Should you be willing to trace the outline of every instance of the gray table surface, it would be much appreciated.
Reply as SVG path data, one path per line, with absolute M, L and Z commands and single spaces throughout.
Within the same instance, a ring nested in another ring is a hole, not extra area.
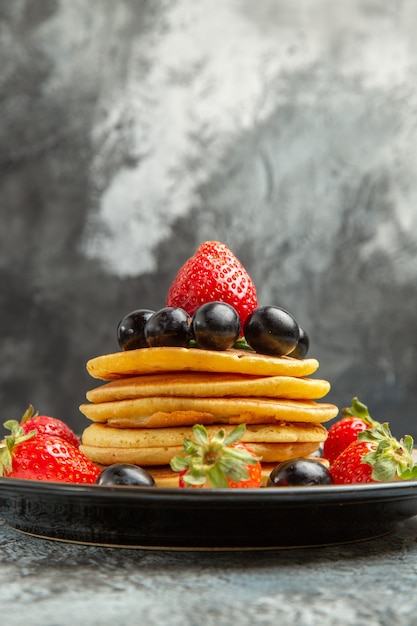
M 365 542 L 317 548 L 252 552 L 172 552 L 96 547 L 40 539 L 19 533 L 0 520 L 0 612 L 8 626 L 64 626 L 77 624 L 92 626 L 169 625 L 182 626 L 213 625 L 266 626 L 299 625 L 406 626 L 417 625 L 417 516 L 398 525 L 393 533 Z

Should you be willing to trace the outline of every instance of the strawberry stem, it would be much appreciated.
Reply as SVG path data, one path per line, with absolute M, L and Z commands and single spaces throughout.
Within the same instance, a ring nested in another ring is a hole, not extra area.
M 236 482 L 249 480 L 248 465 L 256 465 L 260 458 L 255 456 L 249 451 L 243 448 L 232 447 L 240 441 L 246 430 L 245 424 L 241 424 L 227 434 L 222 428 L 210 439 L 205 427 L 201 425 L 194 425 L 193 430 L 194 441 L 186 437 L 183 443 L 184 453 L 173 458 L 170 465 L 174 472 L 184 472 L 182 477 L 186 486 L 202 486 L 208 481 L 213 488 L 229 488 L 229 481 Z
M 4 427 L 12 433 L 5 436 L 0 447 L 0 477 L 9 474 L 12 470 L 12 456 L 15 446 L 34 437 L 38 434 L 38 430 L 34 429 L 25 434 L 21 425 L 17 420 L 9 420 L 4 423 Z
M 351 407 L 347 407 L 342 409 L 342 413 L 343 417 L 357 417 L 361 418 L 364 422 L 370 426 L 375 426 L 380 423 L 374 420 L 369 413 L 368 407 L 364 404 L 355 396 L 352 400 Z
M 23 424 L 33 417 L 34 417 L 38 416 L 38 412 L 34 413 L 34 408 L 32 404 L 30 404 L 23 415 L 20 421 L 21 426 Z
M 241 337 L 233 344 L 232 349 L 239 350 L 244 350 L 252 352 L 254 352 L 253 348 L 251 348 L 244 337 Z M 201 346 L 194 340 L 196 339 L 190 339 L 187 346 L 189 348 L 194 348 L 201 349 Z
M 372 480 L 384 482 L 393 480 L 417 478 L 417 465 L 414 464 L 413 453 L 414 442 L 412 437 L 408 435 L 398 441 L 392 434 L 388 422 L 381 423 L 373 419 L 370 414 L 367 406 L 354 397 L 350 406 L 342 410 L 343 417 L 359 417 L 370 427 L 359 433 L 357 437 L 359 441 L 367 442 L 373 444 L 374 449 L 363 456 L 362 462 L 372 466 Z
M 389 481 L 397 479 L 408 479 L 417 477 L 417 465 L 415 465 L 412 454 L 414 445 L 413 438 L 409 435 L 398 440 L 392 435 L 388 423 L 382 424 L 375 422 L 375 426 L 358 433 L 358 440 L 374 444 L 374 449 L 368 453 L 362 458 L 362 462 L 371 465 L 373 469 L 372 474 L 372 478 L 376 481 Z
M 252 352 L 254 352 L 253 348 L 248 344 L 245 338 L 246 337 L 242 337 L 237 340 L 233 346 L 234 349 L 240 350 L 244 350 Z

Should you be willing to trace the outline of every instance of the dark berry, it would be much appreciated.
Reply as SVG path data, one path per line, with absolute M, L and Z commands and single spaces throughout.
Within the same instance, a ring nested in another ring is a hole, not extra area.
M 306 486 L 322 484 L 332 484 L 332 479 L 329 470 L 321 461 L 307 458 L 295 458 L 281 463 L 272 470 L 267 483 L 267 487 Z
M 96 483 L 100 485 L 117 485 L 151 487 L 155 486 L 155 482 L 152 476 L 142 468 L 132 464 L 122 463 L 111 465 L 104 469 L 98 477 Z
M 147 347 L 148 347 L 144 335 L 144 329 L 148 319 L 150 318 L 154 311 L 147 309 L 138 309 L 127 314 L 119 323 L 117 329 L 117 337 L 119 345 L 124 351 Z
M 226 350 L 234 345 L 240 334 L 240 319 L 238 314 L 232 306 L 226 303 L 214 301 L 204 304 L 196 310 L 192 318 L 191 327 L 195 341 L 201 348 L 215 350 Z
M 181 347 L 186 347 L 191 337 L 191 329 L 190 331 L 191 317 L 183 309 L 176 307 L 165 307 L 152 315 L 148 320 L 145 327 L 145 336 L 148 347 L 172 346 Z
M 299 340 L 299 327 L 295 319 L 285 310 L 276 306 L 263 306 L 255 309 L 248 317 L 244 326 L 244 335 L 247 342 L 253 350 L 259 353 L 275 356 L 279 356 L 286 355 L 295 349 Z
M 290 356 L 294 358 L 301 359 L 305 358 L 308 352 L 309 348 L 309 338 L 307 334 L 303 328 L 299 327 L 299 339 L 297 345 L 294 350 L 289 353 L 289 357 Z

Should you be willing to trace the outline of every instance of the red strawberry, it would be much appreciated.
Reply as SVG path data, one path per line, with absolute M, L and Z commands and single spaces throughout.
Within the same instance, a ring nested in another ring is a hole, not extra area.
M 352 442 L 337 458 L 330 466 L 330 473 L 335 484 L 357 483 L 386 481 L 415 478 L 417 474 L 417 466 L 414 465 L 412 456 L 413 448 L 413 439 L 409 435 L 398 441 L 393 437 L 387 423 L 381 424 L 377 423 L 372 427 L 364 430 L 358 434 L 357 441 Z
M 81 442 L 75 434 L 66 423 L 56 418 L 37 414 L 39 413 L 34 414 L 34 410 L 32 405 L 30 405 L 24 414 L 20 422 L 20 426 L 22 427 L 24 434 L 36 429 L 39 434 L 52 434 L 60 437 L 78 448 Z
M 328 431 L 328 435 L 323 447 L 323 457 L 329 461 L 329 463 L 333 463 L 340 454 L 348 447 L 350 443 L 357 441 L 358 433 L 370 427 L 360 418 L 354 417 L 346 417 L 333 424 Z
M 255 287 L 250 277 L 243 266 L 226 245 L 215 241 L 207 241 L 200 246 L 195 253 L 179 270 L 167 294 L 166 305 L 183 308 L 191 317 L 202 304 L 207 302 L 218 301 L 226 302 L 236 310 L 240 317 L 242 330 L 247 317 L 258 305 Z
M 194 440 L 184 438 L 184 455 L 174 457 L 171 462 L 171 467 L 175 472 L 180 472 L 179 487 L 189 487 L 200 488 L 204 487 L 223 488 L 256 488 L 261 486 L 261 466 L 259 458 L 244 444 L 239 442 L 245 431 L 245 425 L 241 424 L 226 435 L 223 429 L 218 431 L 210 440 L 206 428 L 200 424 L 193 427 Z
M 79 449 L 58 436 L 51 434 L 37 434 L 36 429 L 25 434 L 17 422 L 6 422 L 4 426 L 11 429 L 11 434 L 6 436 L 0 446 L 0 475 L 13 478 L 30 479 L 34 480 L 89 484 L 94 483 L 101 472 Z
M 323 448 L 323 457 L 327 459 L 331 464 L 348 445 L 354 441 L 357 441 L 358 433 L 376 424 L 369 414 L 367 407 L 356 398 L 353 398 L 351 407 L 342 410 L 343 418 L 332 425 L 328 431 L 328 435 Z
M 372 465 L 363 462 L 363 457 L 375 450 L 376 446 L 368 442 L 360 442 L 356 440 L 349 444 L 336 459 L 330 467 L 330 473 L 334 484 L 356 483 L 375 482 L 372 476 L 373 469 Z

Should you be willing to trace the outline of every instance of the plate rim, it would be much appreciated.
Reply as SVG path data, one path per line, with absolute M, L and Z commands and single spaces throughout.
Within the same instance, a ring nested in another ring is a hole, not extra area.
M 245 489 L 191 489 L 60 483 L 0 477 L 0 515 L 11 528 L 36 537 L 66 542 L 100 546 L 165 550 L 258 550 L 312 547 L 355 542 L 374 538 L 392 531 L 399 522 L 417 515 L 417 480 L 349 485 L 323 485 L 296 487 Z M 206 519 L 212 519 L 217 516 L 216 534 L 207 530 Z M 279 541 L 273 534 L 274 523 L 283 524 Z M 306 536 L 304 526 L 306 518 L 313 525 Z M 236 536 L 230 530 L 236 522 L 240 527 Z M 261 531 L 270 520 L 274 520 L 266 534 Z M 241 525 L 245 512 L 250 523 Z M 161 525 L 161 511 L 166 511 L 165 520 Z M 116 528 L 113 523 L 115 516 L 121 525 Z M 218 532 L 223 523 L 225 530 Z M 104 521 L 95 525 L 98 518 Z M 45 526 L 45 514 L 49 521 Z M 108 510 L 113 512 L 108 518 Z M 252 525 L 255 518 L 255 531 Z
M 332 500 L 340 498 L 343 502 L 346 498 L 354 500 L 387 496 L 412 497 L 414 490 L 417 498 L 417 479 L 400 481 L 364 483 L 337 485 L 333 484 L 323 485 L 267 488 L 207 489 L 188 489 L 161 487 L 117 486 L 58 482 L 50 481 L 38 481 L 5 477 L 0 477 L 0 503 L 3 492 L 11 492 L 15 495 L 24 492 L 30 492 L 48 495 L 60 495 L 84 497 L 98 496 L 102 498 L 118 498 L 122 500 L 126 498 L 148 499 L 203 502 L 217 500 L 225 502 L 243 499 L 249 503 L 254 500 L 277 501 L 294 499 L 298 501 L 322 498 Z

